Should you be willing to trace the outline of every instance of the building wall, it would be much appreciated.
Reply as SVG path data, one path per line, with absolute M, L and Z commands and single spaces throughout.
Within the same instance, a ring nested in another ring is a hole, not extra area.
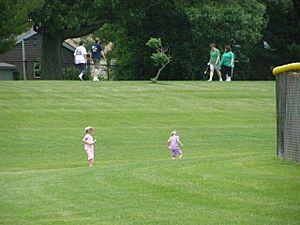
M 21 44 L 17 44 L 14 48 L 7 52 L 2 54 L 0 54 L 0 61 L 2 61 L 16 66 L 16 70 L 19 72 L 22 72 L 22 48 Z
M 34 64 L 36 63 L 40 63 L 41 49 L 41 36 L 37 34 L 29 38 L 25 41 L 25 47 L 26 65 L 26 69 L 27 79 L 34 79 L 34 72 L 33 74 L 34 68 Z
M 13 80 L 13 74 L 14 70 L 8 69 L 0 69 L 0 80 Z
M 41 36 L 38 34 L 36 34 L 25 40 L 25 52 L 26 60 L 25 58 L 26 66 L 26 71 L 27 79 L 38 79 L 34 77 L 34 68 L 35 64 L 40 64 L 41 50 Z M 16 70 L 21 74 L 23 74 L 23 70 L 22 47 L 22 43 L 18 43 L 14 48 L 7 52 L 2 54 L 0 54 L 0 61 L 2 61 L 16 66 Z M 74 60 L 73 51 L 70 50 L 63 46 L 62 45 L 61 50 L 62 60 L 62 66 L 65 67 L 72 67 L 74 64 Z
M 73 67 L 74 65 L 74 52 L 64 47 L 63 46 L 61 51 L 62 61 L 62 67 L 66 68 Z

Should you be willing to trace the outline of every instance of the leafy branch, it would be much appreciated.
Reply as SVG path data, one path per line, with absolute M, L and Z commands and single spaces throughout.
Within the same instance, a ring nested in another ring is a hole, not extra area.
M 163 48 L 162 43 L 160 38 L 155 38 L 151 37 L 146 44 L 148 46 L 156 50 L 150 57 L 153 61 L 155 66 L 160 68 L 158 70 L 158 71 L 155 77 L 150 79 L 152 80 L 151 81 L 155 83 L 158 79 L 160 75 L 160 74 L 171 61 L 172 57 L 169 51 L 169 47 L 164 47 Z

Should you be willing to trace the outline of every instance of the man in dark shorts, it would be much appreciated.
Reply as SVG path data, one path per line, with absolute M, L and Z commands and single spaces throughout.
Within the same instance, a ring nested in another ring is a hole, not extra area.
M 93 76 L 97 78 L 98 76 L 97 72 L 98 73 L 99 73 L 100 65 L 101 56 L 106 60 L 104 52 L 102 50 L 102 46 L 101 46 L 99 38 L 95 38 L 95 43 L 92 45 L 91 50 L 92 55 L 91 53 L 92 60 L 94 64 Z

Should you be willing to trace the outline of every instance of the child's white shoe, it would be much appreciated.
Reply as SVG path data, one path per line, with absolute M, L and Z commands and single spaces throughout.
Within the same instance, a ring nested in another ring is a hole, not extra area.
M 182 157 L 182 153 L 180 156 L 179 154 L 179 159 L 183 158 Z

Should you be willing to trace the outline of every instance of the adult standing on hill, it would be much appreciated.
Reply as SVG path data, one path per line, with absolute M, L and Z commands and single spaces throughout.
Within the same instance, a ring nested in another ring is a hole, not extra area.
M 80 72 L 79 76 L 78 76 L 81 81 L 84 79 L 82 78 L 85 73 L 86 69 L 87 57 L 87 53 L 86 49 L 83 45 L 83 41 L 79 41 L 81 42 L 79 44 L 80 46 L 76 48 L 74 53 L 75 59 L 75 63 L 78 68 L 79 68 Z
M 222 69 L 222 73 L 226 75 L 226 82 L 230 82 L 231 80 L 232 73 L 234 66 L 234 57 L 235 57 L 233 52 L 231 51 L 231 47 L 228 45 L 225 46 L 225 51 L 222 56 L 221 58 L 220 65 Z
M 217 50 L 215 43 L 211 43 L 210 45 L 211 49 L 210 54 L 210 59 L 208 63 L 208 64 L 210 67 L 210 77 L 208 81 L 211 82 L 214 74 L 214 71 L 215 69 L 219 77 L 219 81 L 222 81 L 222 79 L 219 65 L 220 57 L 220 52 L 218 48 Z
M 101 55 L 106 61 L 106 58 L 104 52 L 103 50 L 102 52 L 102 47 L 100 43 L 100 39 L 99 38 L 95 38 L 95 41 L 91 48 L 91 57 L 93 61 L 94 65 L 93 75 L 95 79 L 96 77 L 97 79 L 99 73 L 100 65 Z

